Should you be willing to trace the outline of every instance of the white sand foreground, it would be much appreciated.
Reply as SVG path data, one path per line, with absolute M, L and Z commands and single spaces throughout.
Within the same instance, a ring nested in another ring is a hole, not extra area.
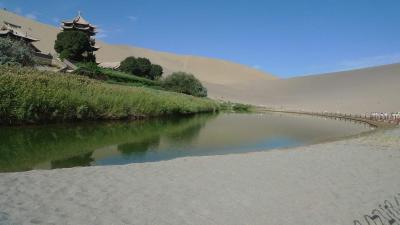
M 35 171 L 20 173 L 0 174 L 0 224 L 49 224 L 100 225 L 141 224 L 264 224 L 279 225 L 283 224 L 324 225 L 354 224 L 354 220 L 359 220 L 359 224 L 369 224 L 362 220 L 364 214 L 373 217 L 372 210 L 378 208 L 386 200 L 390 200 L 394 207 L 400 208 L 393 199 L 396 195 L 400 201 L 400 129 L 380 131 L 358 138 L 297 148 L 245 154 L 181 158 L 168 161 L 120 166 L 64 169 L 49 171 Z

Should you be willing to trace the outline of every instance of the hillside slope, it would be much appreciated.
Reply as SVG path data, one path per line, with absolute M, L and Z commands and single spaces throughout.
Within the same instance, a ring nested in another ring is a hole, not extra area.
M 313 111 L 350 112 L 354 113 L 379 112 L 395 112 L 400 111 L 400 64 L 395 64 L 356 70 L 326 74 L 317 75 L 265 82 L 255 82 L 246 84 L 240 87 L 231 87 L 212 84 L 209 84 L 210 92 L 214 98 L 228 99 L 240 102 L 244 102 L 276 108 Z
M 183 71 L 193 73 L 202 81 L 213 84 L 232 85 L 255 81 L 277 79 L 273 76 L 246 66 L 221 60 L 202 57 L 178 55 L 169 53 L 155 51 L 147 49 L 135 47 L 118 45 L 110 45 L 100 41 L 96 41 L 101 48 L 96 54 L 98 62 L 118 62 L 129 56 L 143 57 L 147 57 L 154 63 L 160 64 L 164 67 L 166 74 L 177 71 Z M 59 28 L 44 24 L 15 14 L 4 10 L 0 10 L 0 23 L 5 21 L 19 25 L 25 30 L 41 41 L 34 44 L 42 51 L 46 53 L 54 53 L 54 43 L 57 34 L 60 30 Z
M 208 89 L 209 96 L 218 99 L 269 106 L 268 107 L 311 111 L 354 112 L 360 113 L 378 111 L 400 111 L 400 64 L 396 64 L 364 69 L 286 79 L 277 79 L 271 75 L 237 64 L 221 60 L 201 57 L 177 55 L 140 48 L 127 46 L 109 45 L 99 41 L 101 48 L 96 55 L 100 62 L 115 62 L 132 55 L 146 57 L 163 66 L 168 74 L 173 71 L 185 71 L 193 73 L 203 82 Z M 0 10 L 0 20 L 6 20 L 20 25 L 42 41 L 37 43 L 37 47 L 45 52 L 52 52 L 54 40 L 60 29 L 33 21 L 6 11 Z

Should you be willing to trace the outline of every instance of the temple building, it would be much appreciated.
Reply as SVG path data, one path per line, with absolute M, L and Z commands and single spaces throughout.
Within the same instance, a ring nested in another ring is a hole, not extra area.
M 40 52 L 40 50 L 36 48 L 33 44 L 35 42 L 39 41 L 39 39 L 37 39 L 29 35 L 28 34 L 27 32 L 23 31 L 21 26 L 4 21 L 2 25 L 0 27 L 0 37 L 13 39 L 14 40 L 18 40 L 22 41 L 28 45 L 30 47 L 31 47 L 34 52 Z
M 93 52 L 98 50 L 100 48 L 99 47 L 95 45 L 95 41 L 94 37 L 96 34 L 96 27 L 88 22 L 82 17 L 80 12 L 78 12 L 78 16 L 73 19 L 70 21 L 63 21 L 62 24 L 62 30 L 66 31 L 71 30 L 78 30 L 86 33 L 90 38 L 92 48 L 92 52 L 91 52 L 93 55 Z

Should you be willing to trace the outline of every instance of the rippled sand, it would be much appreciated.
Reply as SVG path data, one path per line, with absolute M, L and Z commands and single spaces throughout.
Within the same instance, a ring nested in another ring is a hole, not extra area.
M 323 225 L 353 224 L 353 220 L 361 220 L 364 214 L 369 214 L 387 199 L 391 199 L 400 192 L 399 166 L 400 162 L 400 129 L 385 131 L 378 131 L 360 138 L 291 149 L 277 150 L 266 152 L 231 155 L 183 158 L 155 163 L 134 164 L 123 166 L 99 167 L 64 169 L 49 171 L 34 171 L 23 173 L 0 174 L 0 224 L 190 224 L 292 224 Z

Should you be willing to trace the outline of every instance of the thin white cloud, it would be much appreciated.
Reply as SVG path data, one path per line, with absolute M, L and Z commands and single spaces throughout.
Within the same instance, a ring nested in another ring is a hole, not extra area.
M 338 63 L 342 70 L 343 69 L 355 69 L 360 68 L 371 67 L 380 65 L 396 63 L 400 62 L 400 53 L 395 53 L 393 54 L 383 55 L 368 57 L 361 58 L 353 60 L 349 60 Z
M 138 17 L 134 16 L 131 15 L 131 16 L 126 17 L 132 22 L 136 22 L 138 19 Z

